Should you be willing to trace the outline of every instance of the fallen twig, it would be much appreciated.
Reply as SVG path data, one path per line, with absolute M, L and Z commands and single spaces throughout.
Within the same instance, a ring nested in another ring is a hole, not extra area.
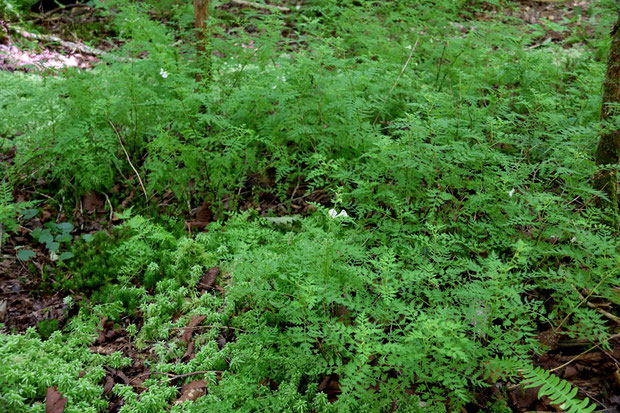
M 166 375 L 170 377 L 169 379 L 163 381 L 162 383 L 167 383 L 176 380 L 196 375 L 212 373 L 221 374 L 223 373 L 223 371 L 215 370 L 205 370 L 203 371 L 199 371 L 181 374 L 176 375 L 176 374 L 171 373 L 159 372 L 153 372 L 153 374 L 157 374 Z
M 58 7 L 54 9 L 44 13 L 41 15 L 40 19 L 42 19 L 58 12 L 75 8 L 83 8 L 92 9 L 92 7 L 88 6 L 89 5 L 78 3 L 74 3 L 76 4 L 71 4 Z
M 620 337 L 620 333 L 611 336 L 581 353 L 577 355 L 565 363 L 557 367 L 548 370 L 551 372 L 556 371 L 570 364 L 599 346 L 601 343 Z
M 588 294 L 588 297 L 584 297 L 573 284 L 572 286 L 574 290 L 579 296 L 581 298 L 582 302 L 585 302 L 588 307 L 594 309 L 601 314 L 618 324 L 620 324 L 620 318 L 602 309 L 600 305 L 593 303 L 591 303 L 586 299 L 589 298 L 592 293 Z
M 106 56 L 112 60 L 123 62 L 137 61 L 137 59 L 126 57 L 117 56 L 111 53 L 80 43 L 66 41 L 56 36 L 50 35 L 45 35 L 28 32 L 18 27 L 14 27 L 10 26 L 10 29 L 17 34 L 25 38 L 57 43 L 64 47 L 79 51 L 79 52 L 92 55 Z
M 148 195 L 144 185 L 140 176 L 137 170 L 132 163 L 127 151 L 126 150 L 123 143 L 122 138 L 115 125 L 109 119 L 109 123 L 113 129 L 118 139 L 120 144 L 123 151 L 124 152 L 129 164 L 133 170 L 137 177 L 140 185 L 143 191 L 146 200 L 148 203 Z
M 242 329 L 234 327 L 227 326 L 209 325 L 199 325 L 201 326 L 191 327 L 179 327 L 171 328 L 171 330 L 197 330 L 211 328 L 217 328 L 234 330 L 246 333 L 249 331 Z
M 231 3 L 234 3 L 239 5 L 251 7 L 255 8 L 273 10 L 277 10 L 283 12 L 290 12 L 290 8 L 282 6 L 271 5 L 258 3 L 242 0 L 231 0 Z
M 113 219 L 114 213 L 114 211 L 112 205 L 108 196 L 104 191 L 103 195 L 105 196 L 107 202 L 110 209 L 109 222 L 111 223 Z

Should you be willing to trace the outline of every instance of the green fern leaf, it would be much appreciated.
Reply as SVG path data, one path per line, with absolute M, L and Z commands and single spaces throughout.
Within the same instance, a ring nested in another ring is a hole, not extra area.
M 574 387 L 568 382 L 549 372 L 539 367 L 526 367 L 519 370 L 524 377 L 523 388 L 541 387 L 538 393 L 538 397 L 548 396 L 553 404 L 559 404 L 561 409 L 569 413 L 590 413 L 596 409 L 596 405 L 590 403 L 589 399 L 581 400 L 576 398 L 578 389 Z

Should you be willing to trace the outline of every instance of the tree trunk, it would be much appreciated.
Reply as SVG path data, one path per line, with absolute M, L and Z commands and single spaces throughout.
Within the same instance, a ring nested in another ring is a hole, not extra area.
M 612 42 L 609 54 L 608 66 L 604 83 L 603 102 L 601 113 L 601 121 L 605 123 L 613 120 L 613 116 L 620 114 L 618 107 L 614 107 L 613 104 L 620 105 L 620 10 L 618 10 L 618 21 L 612 31 Z M 605 124 L 605 128 L 600 138 L 596 154 L 596 164 L 601 167 L 605 165 L 618 165 L 620 151 L 620 129 L 616 127 L 607 128 Z M 595 177 L 594 182 L 596 188 L 606 193 L 611 201 L 613 210 L 617 213 L 618 207 L 618 175 L 617 166 L 616 167 L 601 169 Z
M 197 48 L 199 61 L 204 64 L 206 77 L 209 78 L 210 69 L 209 58 L 207 54 L 207 45 L 209 41 L 208 37 L 206 35 L 206 23 L 209 16 L 209 0 L 193 0 L 195 22 L 195 26 L 197 34 Z M 196 75 L 196 81 L 200 82 L 204 76 L 199 71 Z

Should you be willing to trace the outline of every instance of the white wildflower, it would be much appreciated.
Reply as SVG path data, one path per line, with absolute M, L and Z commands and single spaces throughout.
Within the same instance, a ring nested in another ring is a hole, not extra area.
M 342 211 L 338 212 L 334 209 L 330 209 L 328 212 L 328 213 L 331 218 L 335 218 L 348 217 L 348 215 L 346 211 L 344 210 L 340 210 Z
M 71 296 L 66 296 L 65 298 L 64 296 L 63 303 L 68 307 L 66 308 L 71 309 L 75 303 L 73 297 Z
M 166 72 L 163 68 L 160 68 L 160 72 L 159 73 L 162 78 L 166 79 L 168 76 L 167 70 Z
M 509 197 L 512 198 L 512 196 L 513 196 L 515 192 L 515 188 L 512 188 L 508 193 Z
M 574 235 L 571 239 L 571 242 L 574 243 L 577 241 L 576 235 L 575 237 Z

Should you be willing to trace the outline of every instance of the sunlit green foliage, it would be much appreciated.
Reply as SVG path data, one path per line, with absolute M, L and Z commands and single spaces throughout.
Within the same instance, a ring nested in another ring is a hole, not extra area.
M 213 76 L 198 85 L 190 3 L 112 1 L 102 3 L 124 45 L 117 59 L 108 59 L 89 71 L 72 71 L 38 80 L 0 75 L 1 108 L 0 135 L 10 137 L 18 152 L 10 169 L 13 186 L 44 180 L 58 202 L 78 201 L 92 190 L 109 195 L 116 208 L 123 201 L 115 187 L 135 186 L 137 211 L 109 234 L 97 233 L 91 242 L 75 241 L 72 258 L 53 270 L 52 281 L 60 290 L 87 294 L 98 307 L 82 303 L 81 316 L 43 342 L 33 330 L 24 335 L 0 335 L 0 351 L 8 372 L 0 383 L 0 403 L 20 411 L 43 400 L 46 386 L 62 380 L 70 408 L 102 412 L 108 404 L 101 395 L 101 365 L 112 362 L 88 352 L 99 315 L 125 326 L 139 348 L 151 347 L 150 371 L 180 374 L 197 371 L 222 371 L 221 378 L 207 373 L 208 393 L 195 402 L 172 406 L 171 411 L 373 411 L 458 412 L 487 385 L 488 363 L 501 357 L 516 365 L 544 349 L 536 338 L 541 325 L 567 335 L 604 343 L 610 332 L 605 318 L 583 304 L 579 291 L 588 290 L 596 297 L 618 305 L 618 243 L 607 215 L 590 202 L 596 194 L 589 181 L 595 170 L 593 155 L 599 131 L 600 94 L 610 22 L 603 12 L 613 4 L 601 1 L 577 22 L 556 23 L 569 33 L 563 43 L 540 42 L 545 29 L 501 14 L 477 18 L 489 4 L 517 7 L 509 2 L 461 1 L 423 2 L 309 1 L 290 14 L 232 12 L 216 5 L 210 22 Z M 330 196 L 308 216 L 287 221 L 266 220 L 254 211 L 235 211 L 240 200 L 270 194 L 290 208 L 292 189 L 301 182 L 306 192 L 325 190 Z M 182 221 L 158 215 L 158 201 L 171 193 L 178 212 L 208 200 L 217 207 L 227 198 L 233 212 L 218 211 L 220 219 L 194 238 L 181 233 Z M 179 394 L 164 375 L 153 375 L 139 396 L 131 387 L 117 384 L 112 392 L 126 400 L 122 412 L 155 412 L 167 409 Z M 196 357 L 185 364 L 178 361 L 186 350 L 177 333 L 197 313 L 207 316 L 196 339 Z M 197 285 L 202 275 L 212 266 L 222 268 L 219 289 L 202 294 Z M 322 378 L 337 374 L 342 392 L 334 403 L 318 388 Z M 27 387 L 15 384 L 26 371 L 5 357 L 30 357 L 29 368 L 44 373 L 28 375 Z M 145 201 L 120 141 L 147 187 Z M 596 24 L 595 36 L 584 43 L 584 26 Z M 221 331 L 234 332 L 221 349 L 216 341 Z M 333 206 L 349 216 L 332 217 L 327 209 Z M 506 411 L 505 402 L 496 400 L 492 411 Z M 77 373 L 88 366 L 92 375 L 77 380 Z M 151 18 L 151 11 L 166 16 L 166 24 Z M 47 375 L 52 362 L 59 376 Z M 22 90 L 13 96 L 1 90 Z M 62 358 L 71 349 L 74 359 Z

